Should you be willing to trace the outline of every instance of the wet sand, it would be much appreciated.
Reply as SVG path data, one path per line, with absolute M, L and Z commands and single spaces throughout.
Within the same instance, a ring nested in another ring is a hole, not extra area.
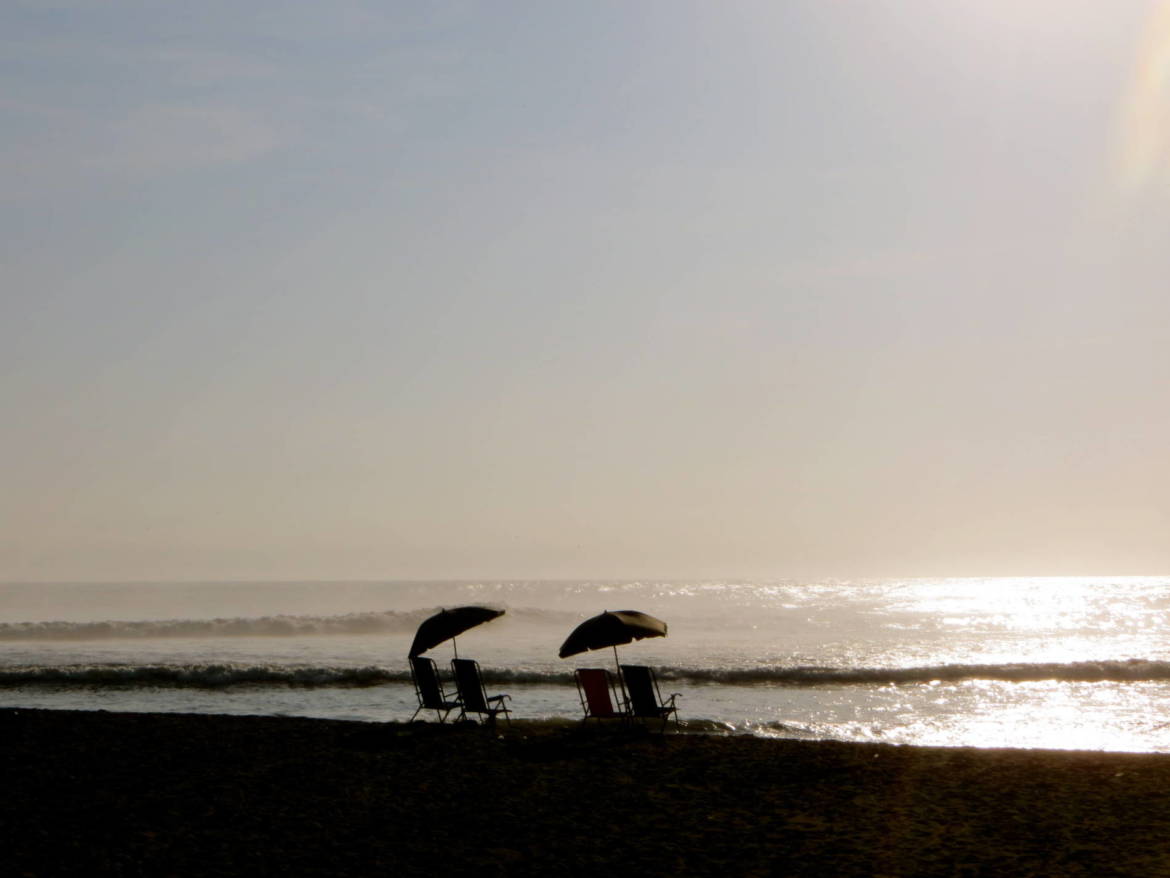
M 943 749 L 685 735 L 631 735 L 519 724 L 497 735 L 484 728 L 384 725 L 287 718 L 0 710 L 0 827 L 5 840 L 2 872 L 15 875 L 444 875 L 467 871 L 480 875 L 611 875 L 624 868 L 646 875 L 965 876 L 1170 875 L 1170 756 L 1032 751 Z

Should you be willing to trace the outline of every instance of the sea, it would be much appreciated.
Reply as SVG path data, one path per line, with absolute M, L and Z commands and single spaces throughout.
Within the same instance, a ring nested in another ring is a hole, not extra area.
M 373 722 L 410 721 L 418 706 L 406 657 L 418 624 L 443 608 L 484 604 L 505 614 L 428 651 L 445 673 L 454 654 L 480 661 L 488 694 L 507 693 L 513 718 L 573 724 L 583 716 L 572 673 L 576 667 L 614 667 L 615 660 L 654 667 L 664 696 L 676 693 L 683 732 L 960 747 L 1170 752 L 1170 640 L 1166 636 L 1170 576 L 712 581 L 585 581 L 14 583 L 0 585 L 0 707 L 297 716 Z M 667 622 L 668 635 L 560 660 L 559 647 L 576 625 L 606 610 L 639 610 Z

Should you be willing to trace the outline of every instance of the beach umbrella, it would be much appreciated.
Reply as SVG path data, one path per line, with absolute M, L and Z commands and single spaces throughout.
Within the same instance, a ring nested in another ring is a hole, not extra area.
M 560 648 L 559 657 L 564 658 L 587 651 L 613 647 L 615 664 L 619 663 L 616 646 L 651 637 L 664 637 L 667 633 L 667 623 L 640 611 L 624 610 L 620 611 L 606 611 L 581 623 L 569 636 Z
M 454 637 L 472 628 L 503 615 L 505 611 L 479 606 L 464 606 L 451 609 L 445 609 L 423 621 L 417 631 L 409 652 L 409 657 L 413 658 L 450 638 L 455 648 L 455 657 L 459 658 Z

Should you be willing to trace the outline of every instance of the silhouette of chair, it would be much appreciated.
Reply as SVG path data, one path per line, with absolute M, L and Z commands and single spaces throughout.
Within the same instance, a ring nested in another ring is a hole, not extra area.
M 575 677 L 579 696 L 584 714 L 583 723 L 592 718 L 599 721 L 607 719 L 629 720 L 630 716 L 623 703 L 618 697 L 613 675 L 606 669 L 582 669 L 575 670 Z M 614 709 L 615 702 L 622 709 Z
M 494 724 L 496 716 L 502 712 L 506 720 L 510 726 L 509 711 L 503 703 L 511 697 L 505 694 L 487 696 L 479 666 L 475 660 L 465 659 L 453 659 L 451 663 L 457 689 L 459 693 L 460 720 L 464 719 L 469 712 L 486 716 L 489 724 Z
M 443 690 L 435 662 L 427 657 L 410 657 L 412 676 L 419 705 L 411 718 L 412 722 L 423 709 L 436 710 L 440 724 L 445 721 L 449 713 L 460 706 L 459 700 L 450 700 Z
M 681 693 L 674 693 L 667 700 L 662 699 L 654 671 L 648 666 L 621 665 L 620 669 L 629 698 L 631 717 L 639 719 L 656 719 L 661 721 L 663 731 L 669 717 L 673 715 L 676 727 L 678 723 L 677 709 L 675 702 Z

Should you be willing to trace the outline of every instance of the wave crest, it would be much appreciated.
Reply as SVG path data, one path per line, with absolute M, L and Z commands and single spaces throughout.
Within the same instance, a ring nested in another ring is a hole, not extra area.
M 71 641 L 101 640 L 230 637 L 270 637 L 353 634 L 409 633 L 438 608 L 428 610 L 371 612 L 329 616 L 278 615 L 258 617 L 132 621 L 68 622 L 61 621 L 0 623 L 0 641 L 66 640 Z
M 124 620 L 84 622 L 47 621 L 0 623 L 0 642 L 47 641 L 135 640 L 193 638 L 280 637 L 325 635 L 407 634 L 414 632 L 422 621 L 438 612 L 440 606 L 406 611 L 376 611 L 334 615 L 279 615 L 202 619 L 180 619 L 133 621 Z M 564 626 L 577 621 L 577 614 L 533 608 L 506 609 L 509 616 L 529 623 Z M 505 606 L 490 604 L 501 610 Z
M 660 679 L 740 685 L 766 684 L 788 686 L 911 684 L 915 683 L 952 682 L 975 679 L 1020 682 L 1055 680 L 1072 682 L 1129 681 L 1153 681 L 1170 680 L 1170 662 L 1131 659 L 1062 663 L 1015 663 L 971 665 L 961 664 L 892 668 L 842 668 L 811 666 L 785 667 L 774 666 L 737 669 L 704 669 L 664 668 L 657 671 Z
M 1170 681 L 1170 662 L 1136 660 L 1096 662 L 981 665 L 953 665 L 900 668 L 772 667 L 732 669 L 665 667 L 656 669 L 661 682 L 706 685 L 809 687 L 831 685 L 891 685 L 972 680 L 1098 682 Z M 411 683 L 409 668 L 323 666 L 207 664 L 155 664 L 151 665 L 93 664 L 56 666 L 19 666 L 0 669 L 0 689 L 32 686 L 83 687 L 172 687 L 223 688 L 233 686 L 272 686 L 339 687 Z M 488 669 L 482 670 L 485 682 L 496 685 L 574 685 L 572 670 Z
M 346 668 L 338 667 L 298 667 L 267 665 L 246 666 L 224 664 L 218 665 L 83 665 L 56 667 L 30 666 L 0 669 L 0 688 L 10 688 L 27 686 L 92 687 L 152 687 L 163 686 L 209 688 L 221 688 L 234 685 L 280 685 L 313 687 L 336 686 L 369 686 L 410 680 L 410 673 L 395 673 L 379 667 Z

